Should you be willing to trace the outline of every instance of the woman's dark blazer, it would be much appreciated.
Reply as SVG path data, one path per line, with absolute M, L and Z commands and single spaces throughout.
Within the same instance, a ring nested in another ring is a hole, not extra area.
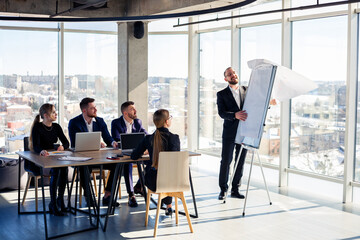
M 156 175 L 157 171 L 151 167 L 152 163 L 153 153 L 153 148 L 152 144 L 154 136 L 154 132 L 152 135 L 147 135 L 143 140 L 131 154 L 131 159 L 135 160 L 140 158 L 143 154 L 145 150 L 148 150 L 150 159 L 146 165 L 145 171 L 146 173 L 146 184 L 151 190 L 156 191 Z M 173 134 L 166 128 L 157 128 L 161 133 L 163 137 L 162 139 L 163 147 L 162 146 L 163 151 L 180 151 L 180 140 L 178 134 Z

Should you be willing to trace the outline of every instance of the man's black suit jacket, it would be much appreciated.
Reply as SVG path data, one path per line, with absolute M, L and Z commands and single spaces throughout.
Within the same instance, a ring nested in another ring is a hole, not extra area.
M 243 86 L 240 86 L 240 109 L 238 106 L 234 98 L 229 86 L 224 89 L 218 92 L 217 93 L 217 99 L 218 113 L 221 118 L 224 119 L 223 127 L 223 131 L 222 138 L 235 141 L 236 134 L 239 122 L 239 120 L 235 118 L 235 113 L 242 110 L 242 107 L 245 99 L 247 87 Z
M 88 130 L 84 119 L 82 115 L 83 114 L 81 114 L 76 117 L 72 118 L 69 122 L 68 126 L 68 130 L 70 138 L 71 143 L 71 147 L 75 147 L 75 137 L 77 132 L 88 132 Z M 107 145 L 107 146 L 111 146 L 112 142 L 114 141 L 109 132 L 107 128 L 107 126 L 103 118 L 97 117 L 95 117 L 96 121 L 93 122 L 93 132 L 100 131 L 103 139 Z

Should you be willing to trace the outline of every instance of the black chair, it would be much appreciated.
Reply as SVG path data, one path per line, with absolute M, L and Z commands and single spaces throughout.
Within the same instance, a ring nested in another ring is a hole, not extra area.
M 27 173 L 28 171 L 28 178 L 22 202 L 22 205 L 24 205 L 28 190 L 29 189 L 32 178 L 34 178 L 35 188 L 35 203 L 36 211 L 38 211 L 38 182 L 41 177 L 40 172 L 40 167 L 37 166 L 33 163 L 25 159 L 24 162 L 24 168 Z M 29 137 L 24 137 L 24 151 L 30 151 L 29 146 Z M 45 177 L 49 177 L 50 179 L 50 175 Z

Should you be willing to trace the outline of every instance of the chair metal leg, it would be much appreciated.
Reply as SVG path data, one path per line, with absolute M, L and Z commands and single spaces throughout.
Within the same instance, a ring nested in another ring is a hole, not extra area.
M 29 189 L 32 176 L 29 174 L 28 173 L 28 178 L 24 194 L 22 202 L 22 205 L 24 205 L 28 190 Z

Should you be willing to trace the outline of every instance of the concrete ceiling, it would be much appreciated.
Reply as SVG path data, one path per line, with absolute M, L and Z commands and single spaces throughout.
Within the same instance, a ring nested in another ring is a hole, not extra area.
M 105 0 L 102 1 L 98 0 L 0 0 L 0 15 L 13 16 L 30 16 L 32 15 L 48 17 L 57 13 L 65 12 L 58 16 L 61 17 L 80 17 L 93 18 L 116 17 L 139 16 L 145 16 L 164 13 L 176 13 L 217 8 L 244 2 L 247 0 L 173 0 Z M 84 4 L 94 5 L 93 7 L 81 10 L 75 9 Z

